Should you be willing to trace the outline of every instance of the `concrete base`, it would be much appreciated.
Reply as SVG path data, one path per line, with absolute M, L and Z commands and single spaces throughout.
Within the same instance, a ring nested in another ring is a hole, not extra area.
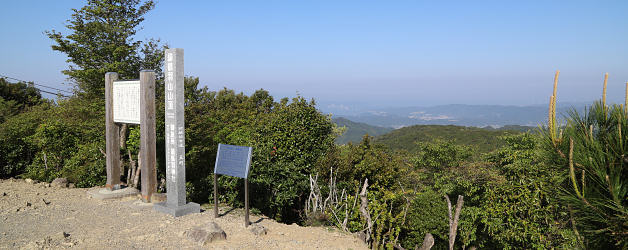
M 126 188 L 119 189 L 111 191 L 105 188 L 101 188 L 93 189 L 88 190 L 87 193 L 89 195 L 93 198 L 101 200 L 112 199 L 114 199 L 138 195 L 140 192 L 136 188 L 128 187 Z
M 170 206 L 167 202 L 163 202 L 161 203 L 156 203 L 153 207 L 156 211 L 172 215 L 172 216 L 177 217 L 193 213 L 200 213 L 200 205 L 196 203 L 191 202 L 181 206 Z

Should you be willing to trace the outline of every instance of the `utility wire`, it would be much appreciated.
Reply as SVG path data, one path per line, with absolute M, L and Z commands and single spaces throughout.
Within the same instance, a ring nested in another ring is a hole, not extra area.
M 33 85 L 42 87 L 56 90 L 62 92 L 73 94 L 72 92 L 60 89 L 39 84 L 32 82 L 26 81 L 0 74 L 0 77 L 7 79 L 9 79 L 24 83 L 32 83 Z M 64 97 L 70 97 L 59 93 L 56 93 L 40 89 L 41 88 L 36 88 L 41 92 L 56 95 L 60 95 Z

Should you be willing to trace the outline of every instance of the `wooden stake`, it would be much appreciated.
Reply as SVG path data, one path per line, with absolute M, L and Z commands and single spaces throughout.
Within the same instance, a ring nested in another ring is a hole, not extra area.
M 140 75 L 140 148 L 142 160 L 140 165 L 141 173 L 141 186 L 142 198 L 144 202 L 150 202 L 153 193 L 156 193 L 157 186 L 156 169 L 156 145 L 155 100 L 155 75 L 154 71 L 148 70 L 141 70 Z
M 245 227 L 248 227 L 250 223 L 249 216 L 249 204 L 248 179 L 246 178 L 244 179 L 245 185 Z
M 106 131 L 106 171 L 107 175 L 106 188 L 110 190 L 120 189 L 120 155 L 119 148 L 120 150 L 119 126 L 113 122 L 113 82 L 118 79 L 118 74 L 114 72 L 109 72 L 105 74 L 105 87 Z
M 218 207 L 217 190 L 217 174 L 214 174 L 214 208 L 214 218 L 218 218 L 219 214 L 218 213 Z

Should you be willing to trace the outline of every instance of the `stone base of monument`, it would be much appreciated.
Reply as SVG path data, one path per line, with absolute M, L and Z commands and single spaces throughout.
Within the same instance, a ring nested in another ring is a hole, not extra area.
M 200 213 L 200 205 L 196 203 L 191 202 L 184 205 L 179 206 L 171 204 L 168 204 L 168 202 L 162 202 L 160 203 L 156 203 L 153 207 L 156 211 L 172 215 L 172 216 L 177 217 L 193 213 Z
M 126 187 L 128 188 L 124 188 L 115 190 L 109 190 L 105 188 L 99 188 L 91 189 L 87 191 L 87 194 L 93 198 L 101 200 L 112 199 L 122 198 L 131 196 L 135 196 L 139 194 L 140 192 L 136 188 L 130 187 Z

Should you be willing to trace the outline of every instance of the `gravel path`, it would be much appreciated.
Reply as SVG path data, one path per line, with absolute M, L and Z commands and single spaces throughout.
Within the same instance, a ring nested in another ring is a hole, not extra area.
M 184 236 L 183 231 L 215 221 L 226 232 L 227 240 L 213 242 L 204 247 L 214 249 L 367 249 L 367 246 L 351 235 L 332 228 L 318 227 L 301 227 L 295 224 L 289 225 L 279 223 L 265 217 L 251 215 L 251 220 L 268 229 L 268 234 L 257 236 L 243 226 L 243 210 L 233 210 L 221 209 L 220 213 L 227 213 L 215 220 L 210 210 L 177 218 L 154 211 L 151 204 L 143 204 L 135 197 L 104 201 L 89 198 L 85 192 L 89 189 L 49 187 L 48 183 L 28 183 L 23 180 L 0 180 L 0 249 L 37 249 L 48 248 L 109 249 L 202 249 L 203 247 Z

